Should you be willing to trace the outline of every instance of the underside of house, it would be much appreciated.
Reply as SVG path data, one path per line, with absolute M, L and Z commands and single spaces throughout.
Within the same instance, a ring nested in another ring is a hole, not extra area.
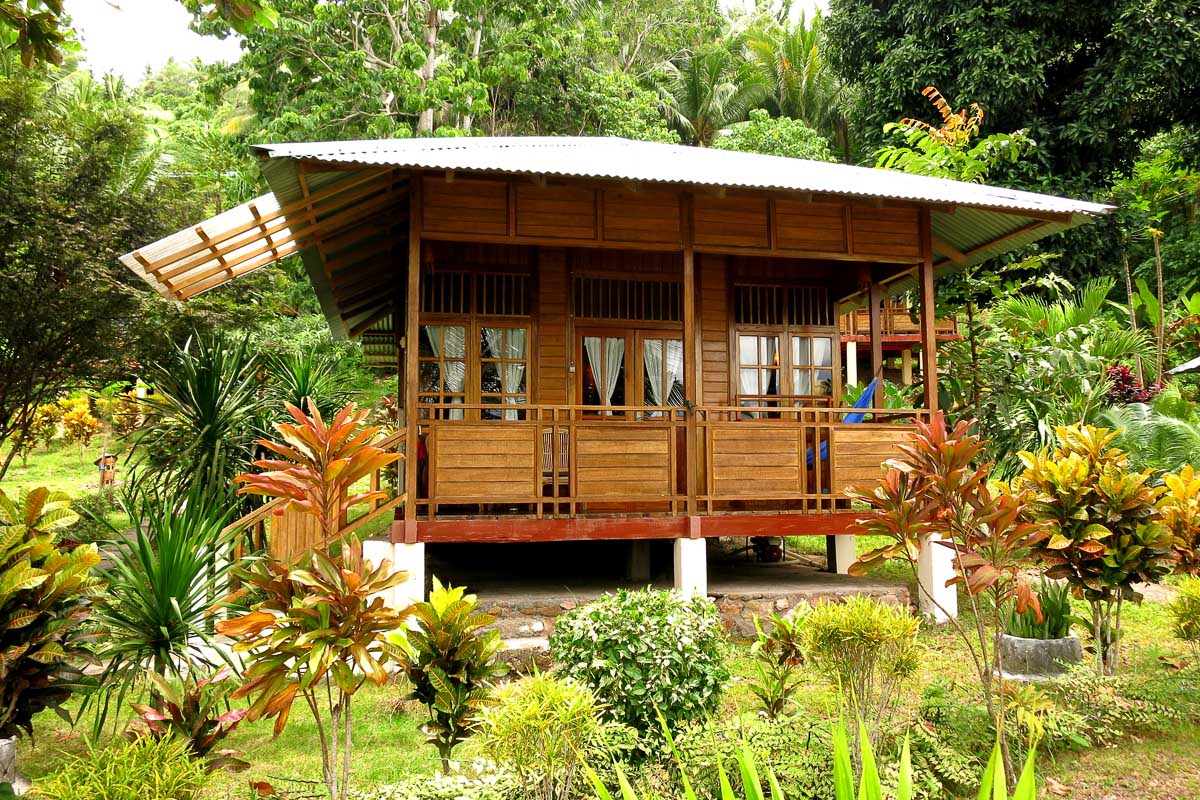
M 872 479 L 913 425 L 937 409 L 936 343 L 956 332 L 935 318 L 934 285 L 938 273 L 968 266 L 1105 213 L 1105 206 L 1022 192 L 840 165 L 613 139 L 470 139 L 277 144 L 257 148 L 271 193 L 122 258 L 163 295 L 181 301 L 292 254 L 302 257 L 335 336 L 361 338 L 370 363 L 396 370 L 402 407 L 398 445 L 406 454 L 399 493 L 380 512 L 396 514 L 391 536 L 395 544 L 674 539 L 677 573 L 703 555 L 703 537 L 847 534 L 856 516 L 843 492 L 850 484 Z M 883 408 L 883 391 L 847 398 L 844 387 L 882 376 L 887 351 L 898 352 L 924 385 L 923 408 Z M 914 311 L 891 300 L 901 292 L 914 299 Z

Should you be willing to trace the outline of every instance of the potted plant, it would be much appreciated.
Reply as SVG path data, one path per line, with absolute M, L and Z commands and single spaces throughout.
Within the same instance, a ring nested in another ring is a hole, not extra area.
M 1007 614 L 1006 632 L 1001 635 L 999 641 L 1006 677 L 1051 676 L 1066 672 L 1069 666 L 1082 662 L 1082 646 L 1079 638 L 1071 633 L 1071 624 L 1077 620 L 1071 616 L 1070 587 L 1067 583 L 1043 579 L 1037 588 L 1042 614 L 1040 622 L 1032 608 L 1020 612 L 1010 606 Z

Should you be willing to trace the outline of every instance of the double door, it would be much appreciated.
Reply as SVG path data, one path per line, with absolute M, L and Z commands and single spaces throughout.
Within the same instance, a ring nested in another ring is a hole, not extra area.
M 622 407 L 644 406 L 647 410 L 636 415 L 642 418 L 652 418 L 670 414 L 664 408 L 684 406 L 684 355 L 682 338 L 672 333 L 650 330 L 618 330 L 610 328 L 583 328 L 576 331 L 575 351 L 577 404 L 596 409 L 593 414 L 604 417 L 625 417 Z

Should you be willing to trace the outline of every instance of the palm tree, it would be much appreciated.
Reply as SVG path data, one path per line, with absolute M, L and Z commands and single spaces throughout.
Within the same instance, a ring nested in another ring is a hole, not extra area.
M 849 161 L 851 154 L 848 122 L 841 108 L 844 88 L 830 67 L 821 49 L 822 15 L 817 12 L 810 21 L 802 14 L 789 28 L 773 19 L 747 38 L 746 59 L 769 89 L 771 110 L 779 115 L 801 120 L 833 142 L 843 160 Z
M 736 61 L 731 52 L 723 48 L 714 48 L 662 66 L 664 76 L 658 88 L 663 112 L 669 123 L 678 131 L 685 142 L 707 147 L 719 131 L 730 124 L 745 120 L 750 109 L 767 97 L 770 89 L 746 63 Z
M 1098 421 L 1103 426 L 1119 430 L 1115 445 L 1128 452 L 1135 467 L 1139 469 L 1151 468 L 1162 471 L 1175 471 L 1188 464 L 1200 469 L 1200 418 L 1192 411 L 1191 404 L 1183 398 L 1177 385 L 1171 385 L 1149 403 L 1134 403 L 1111 407 L 1098 415 Z

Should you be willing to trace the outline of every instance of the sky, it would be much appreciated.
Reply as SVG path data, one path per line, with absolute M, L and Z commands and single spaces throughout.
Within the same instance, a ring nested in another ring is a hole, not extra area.
M 83 61 L 95 74 L 116 73 L 135 83 L 141 80 L 147 67 L 157 69 L 173 57 L 178 62 L 189 62 L 197 57 L 206 63 L 237 60 L 241 51 L 235 37 L 222 40 L 193 33 L 188 26 L 191 17 L 178 0 L 65 0 L 65 9 L 72 19 L 83 45 Z M 808 11 L 816 7 L 826 8 L 829 0 L 793 0 L 793 12 Z M 748 0 L 719 0 L 725 9 L 748 4 Z

